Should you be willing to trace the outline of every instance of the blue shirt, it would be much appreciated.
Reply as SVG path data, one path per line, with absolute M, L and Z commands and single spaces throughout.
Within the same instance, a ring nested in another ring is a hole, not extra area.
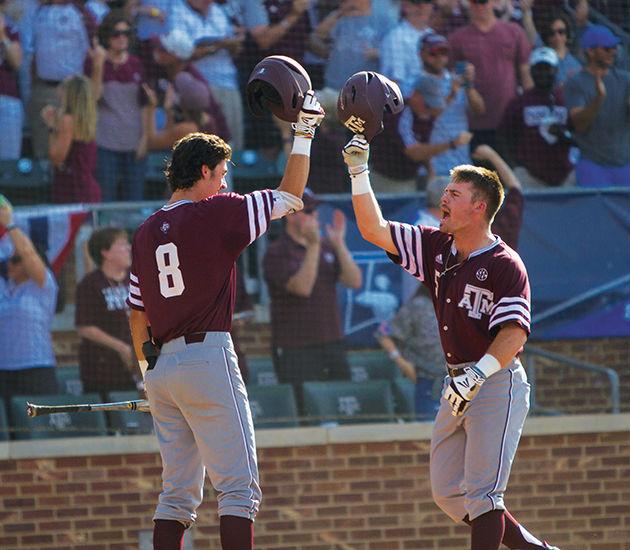
M 13 371 L 36 367 L 55 366 L 55 357 L 53 351 L 51 335 L 51 326 L 57 299 L 58 286 L 51 271 L 47 270 L 44 286 L 40 288 L 34 281 L 30 280 L 17 285 L 12 281 L 0 277 L 0 370 Z
M 84 61 L 90 45 L 88 35 L 83 16 L 79 9 L 71 3 L 62 5 L 41 5 L 35 14 L 33 28 L 32 43 L 26 45 L 25 50 L 34 52 L 37 76 L 42 80 L 60 81 L 69 76 L 83 73 Z
M 378 59 L 368 59 L 365 54 L 367 49 L 380 48 L 380 38 L 387 29 L 387 21 L 375 15 L 364 15 L 362 16 L 344 16 L 336 23 L 331 32 L 332 46 L 325 72 L 325 85 L 335 90 L 341 89 L 346 80 L 355 73 L 361 71 L 378 71 Z
M 193 10 L 185 0 L 175 1 L 169 20 L 169 29 L 176 28 L 181 29 L 192 38 L 195 43 L 201 39 L 213 39 L 220 40 L 234 36 L 232 25 L 223 6 L 212 3 L 209 7 L 206 17 Z M 209 84 L 222 88 L 238 90 L 238 82 L 237 69 L 227 49 L 223 48 L 215 53 L 194 61 L 194 65 L 199 71 Z

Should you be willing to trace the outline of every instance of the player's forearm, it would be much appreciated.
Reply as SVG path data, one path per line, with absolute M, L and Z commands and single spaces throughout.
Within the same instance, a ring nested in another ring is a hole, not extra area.
M 290 193 L 298 198 L 302 197 L 308 178 L 310 166 L 310 156 L 293 152 L 288 159 L 284 174 L 280 184 L 278 190 Z M 305 139 L 303 138 L 293 138 L 296 139 Z
M 381 210 L 372 191 L 368 193 L 360 194 L 353 194 L 352 201 L 358 228 L 363 238 L 369 242 L 385 250 L 394 254 L 398 253 L 391 236 L 388 222 L 383 218 Z
M 138 362 L 146 360 L 142 349 L 143 343 L 150 339 L 149 335 L 147 318 L 144 312 L 132 309 L 131 308 L 129 320 L 129 323 L 133 346 Z
M 508 365 L 527 341 L 527 335 L 524 329 L 515 324 L 510 324 L 501 328 L 499 332 L 487 350 L 487 354 L 491 355 L 498 361 L 502 368 Z

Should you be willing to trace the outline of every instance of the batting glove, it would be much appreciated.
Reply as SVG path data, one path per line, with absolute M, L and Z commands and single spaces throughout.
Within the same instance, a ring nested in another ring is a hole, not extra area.
M 486 379 L 486 377 L 482 371 L 475 366 L 464 367 L 464 373 L 451 379 L 450 383 L 446 388 L 443 396 L 451 405 L 453 416 L 460 416 L 464 413 L 472 399 L 476 396 Z
M 368 167 L 369 151 L 369 144 L 363 135 L 355 134 L 351 140 L 345 145 L 342 151 L 344 161 L 347 166 L 350 175 L 356 175 L 361 173 L 367 171 Z
M 313 90 L 309 90 L 305 95 L 302 107 L 298 115 L 297 123 L 292 123 L 292 127 L 295 137 L 301 137 L 309 139 L 313 139 L 316 129 L 322 121 L 325 115 L 324 109 L 321 106 Z

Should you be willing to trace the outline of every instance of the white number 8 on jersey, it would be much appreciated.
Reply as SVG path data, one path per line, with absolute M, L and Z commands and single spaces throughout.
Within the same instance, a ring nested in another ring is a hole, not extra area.
M 161 295 L 167 298 L 181 295 L 185 288 L 182 273 L 179 268 L 179 262 L 177 246 L 171 242 L 158 246 L 155 252 L 156 260 L 159 273 L 159 282 Z

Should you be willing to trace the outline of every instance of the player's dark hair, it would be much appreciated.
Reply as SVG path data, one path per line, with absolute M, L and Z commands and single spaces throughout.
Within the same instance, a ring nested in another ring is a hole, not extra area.
M 177 141 L 173 146 L 171 159 L 168 163 L 165 172 L 166 177 L 172 190 L 191 188 L 202 176 L 202 166 L 206 166 L 212 171 L 221 161 L 230 159 L 232 152 L 231 146 L 218 136 L 201 132 L 191 133 Z
M 459 165 L 450 170 L 451 180 L 456 183 L 463 182 L 468 182 L 472 184 L 474 190 L 473 195 L 473 200 L 486 202 L 486 216 L 489 222 L 492 222 L 504 199 L 504 189 L 498 175 L 495 171 L 482 167 L 470 165 Z
M 122 236 L 127 236 L 126 230 L 119 227 L 104 227 L 93 232 L 88 242 L 88 252 L 91 258 L 99 268 L 102 266 L 103 260 L 102 252 L 109 250 L 117 239 Z

